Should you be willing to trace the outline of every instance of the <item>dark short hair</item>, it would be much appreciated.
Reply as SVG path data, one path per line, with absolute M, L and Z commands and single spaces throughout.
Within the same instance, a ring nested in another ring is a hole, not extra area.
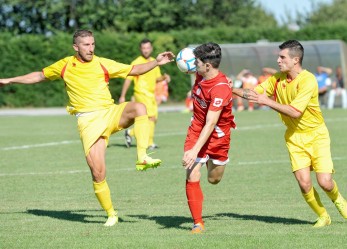
M 141 45 L 144 44 L 148 43 L 152 44 L 152 41 L 147 38 L 145 38 L 141 40 L 139 44 L 139 47 L 143 46 Z
M 218 68 L 220 64 L 222 56 L 221 51 L 221 49 L 219 45 L 215 43 L 210 42 L 201 45 L 195 48 L 193 52 L 196 58 L 200 59 L 203 63 L 210 63 L 213 67 L 214 68 Z
M 93 37 L 93 33 L 91 31 L 87 30 L 78 30 L 74 33 L 73 38 L 73 44 L 76 44 L 76 41 L 78 37 Z
M 289 55 L 291 58 L 295 57 L 299 57 L 300 64 L 302 65 L 302 63 L 304 55 L 304 49 L 300 42 L 296 40 L 288 40 L 280 45 L 279 47 L 281 50 L 286 49 L 290 50 L 289 51 Z

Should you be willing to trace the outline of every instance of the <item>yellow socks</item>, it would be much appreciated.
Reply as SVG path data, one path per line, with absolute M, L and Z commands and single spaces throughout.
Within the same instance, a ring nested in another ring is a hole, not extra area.
M 106 178 L 105 180 L 99 183 L 93 182 L 94 191 L 97 198 L 102 208 L 106 211 L 108 216 L 114 216 L 116 213 L 113 207 L 111 199 L 110 190 L 106 181 Z
M 140 160 L 146 156 L 147 155 L 146 151 L 148 147 L 150 129 L 149 128 L 149 122 L 148 115 L 142 115 L 144 116 L 139 116 L 135 118 L 134 125 L 134 134 L 137 141 L 137 152 L 138 160 Z
M 149 146 L 154 144 L 154 137 L 155 127 L 156 123 L 155 122 L 150 120 L 149 123 Z
M 339 195 L 339 192 L 338 187 L 335 181 L 333 179 L 334 185 L 334 186 L 333 190 L 329 192 L 325 191 L 329 198 L 334 202 L 335 202 Z
M 302 194 L 305 200 L 311 208 L 319 217 L 328 215 L 326 210 L 320 200 L 320 198 L 318 194 L 314 188 L 312 187 L 310 191 L 306 194 Z

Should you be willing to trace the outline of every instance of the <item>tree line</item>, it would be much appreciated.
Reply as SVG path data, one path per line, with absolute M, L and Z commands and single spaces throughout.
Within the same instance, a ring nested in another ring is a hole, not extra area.
M 272 16 L 265 11 L 252 0 L 239 1 L 235 0 L 223 0 L 219 1 L 205 0 L 179 0 L 175 1 L 157 0 L 148 1 L 140 0 L 135 1 L 129 0 L 85 0 L 21 1 L 17 0 L 7 1 L 0 0 L 1 4 L 0 26 L 2 31 L 0 35 L 0 53 L 2 57 L 0 65 L 0 77 L 7 77 L 23 74 L 42 69 L 59 59 L 72 54 L 72 34 L 75 28 L 89 28 L 95 32 L 96 42 L 96 54 L 122 62 L 129 63 L 138 55 L 138 43 L 142 38 L 147 37 L 154 41 L 155 54 L 162 51 L 170 50 L 176 53 L 182 48 L 190 44 L 196 44 L 212 41 L 219 43 L 248 43 L 263 39 L 271 41 L 283 41 L 289 39 L 307 40 L 336 39 L 347 41 L 347 0 L 336 0 L 330 5 L 319 5 L 309 16 L 299 15 L 297 22 L 302 29 L 295 31 L 278 26 Z M 0 106 L 62 106 L 66 104 L 67 98 L 62 80 L 29 86 L 17 85 L 6 86 L 0 89 Z M 190 87 L 190 77 L 178 71 L 174 63 L 163 67 L 162 71 L 171 75 L 172 82 L 169 86 L 171 101 L 182 101 Z M 123 80 L 115 79 L 110 82 L 110 89 L 114 98 L 118 100 Z M 156 18 L 149 18 L 148 23 L 141 25 L 140 20 L 145 21 L 149 9 L 152 16 L 160 16 L 160 21 L 155 22 Z M 172 13 L 180 12 L 174 8 L 173 3 L 181 7 L 182 13 L 178 13 L 175 20 Z M 20 25 L 20 12 L 25 16 L 29 19 Z M 113 16 L 112 11 L 121 12 L 122 18 Z M 194 7 L 200 10 L 191 14 L 188 10 Z M 122 5 L 123 12 L 115 9 Z M 258 18 L 251 18 L 253 10 L 255 14 Z M 217 16 L 207 14 L 219 12 Z M 124 23 L 118 27 L 115 23 L 121 24 L 121 19 Z M 183 18 L 178 21 L 177 16 Z M 203 14 L 201 19 L 198 13 Z M 105 24 L 112 23 L 111 27 Z M 181 20 L 187 20 L 186 24 Z

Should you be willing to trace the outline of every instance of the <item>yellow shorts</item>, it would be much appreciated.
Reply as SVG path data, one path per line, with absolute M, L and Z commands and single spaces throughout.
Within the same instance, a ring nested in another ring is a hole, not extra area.
M 330 147 L 330 138 L 329 133 L 324 123 L 318 128 L 308 132 L 292 132 L 287 130 L 285 134 L 286 145 L 288 149 L 292 167 L 293 172 L 303 168 L 310 167 L 314 171 L 320 173 L 334 173 L 333 163 L 332 161 Z
M 158 116 L 158 109 L 156 101 L 154 94 L 153 97 L 149 97 L 144 95 L 138 94 L 136 94 L 134 95 L 136 103 L 137 102 L 142 103 L 146 106 L 148 117 L 153 117 L 157 118 Z
M 88 155 L 91 147 L 96 142 L 99 137 L 104 137 L 107 145 L 109 140 L 110 135 L 114 133 L 123 129 L 123 127 L 119 127 L 120 118 L 127 103 L 127 101 L 119 105 L 112 105 L 110 108 L 91 112 L 77 114 L 78 120 L 78 127 L 80 134 L 80 136 L 86 157 Z

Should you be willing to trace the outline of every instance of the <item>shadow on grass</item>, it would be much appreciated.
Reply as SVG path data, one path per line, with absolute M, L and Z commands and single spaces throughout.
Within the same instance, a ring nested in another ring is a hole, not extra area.
M 233 213 L 218 213 L 220 214 L 216 214 L 216 216 L 224 216 L 233 218 L 238 219 L 247 220 L 251 220 L 263 222 L 268 223 L 275 223 L 288 225 L 307 224 L 312 224 L 312 222 L 291 218 L 287 218 L 270 216 L 252 215 L 244 215 Z
M 311 224 L 313 223 L 303 220 L 296 219 L 290 218 L 276 217 L 272 216 L 250 215 L 244 215 L 233 213 L 220 213 L 210 216 L 205 216 L 203 217 L 205 221 L 209 220 L 220 220 L 224 217 L 228 217 L 236 219 L 249 220 L 258 221 L 268 223 L 273 223 L 289 225 L 306 224 Z M 129 217 L 154 221 L 158 224 L 162 226 L 162 229 L 177 228 L 175 229 L 190 230 L 192 223 L 192 218 L 188 217 L 180 216 L 159 216 L 137 215 L 130 215 Z
M 139 215 L 129 215 L 129 217 L 137 218 L 140 219 L 151 220 L 162 226 L 161 230 L 162 229 L 166 229 L 173 228 L 185 230 L 190 230 L 191 228 L 192 222 L 192 218 L 188 217 L 180 216 L 157 216 Z M 182 226 L 187 223 L 187 224 L 190 224 L 186 226 Z
M 90 215 L 84 213 L 91 211 L 96 211 L 94 210 L 71 210 L 73 211 L 65 210 L 58 210 L 60 211 L 54 210 L 46 210 L 34 209 L 30 209 L 26 211 L 26 213 L 38 216 L 43 216 L 57 219 L 62 220 L 85 223 L 99 223 L 97 224 L 104 223 L 106 220 L 106 215 Z M 101 221 L 96 221 L 88 220 L 94 218 L 96 217 L 101 217 L 104 219 Z M 119 219 L 120 222 L 123 222 L 123 220 Z

